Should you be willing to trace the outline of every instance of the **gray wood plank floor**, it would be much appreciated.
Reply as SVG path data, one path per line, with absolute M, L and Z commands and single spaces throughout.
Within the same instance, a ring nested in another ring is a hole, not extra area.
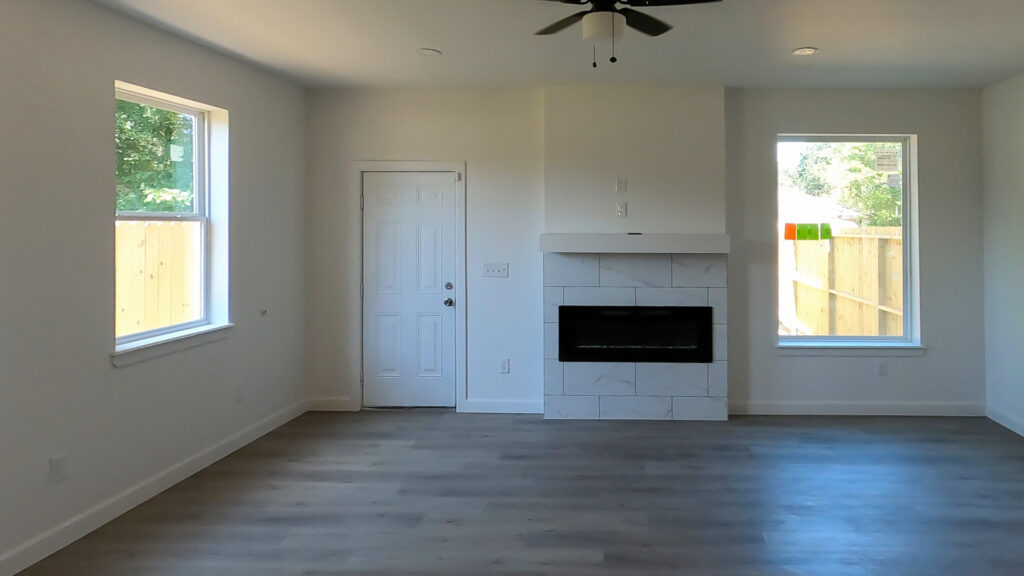
M 427 574 L 434 575 L 846 575 L 1024 575 L 1024 440 L 985 419 L 737 417 L 727 423 L 544 421 L 536 416 L 466 415 L 431 410 L 305 415 L 189 479 L 22 573 L 26 576 Z

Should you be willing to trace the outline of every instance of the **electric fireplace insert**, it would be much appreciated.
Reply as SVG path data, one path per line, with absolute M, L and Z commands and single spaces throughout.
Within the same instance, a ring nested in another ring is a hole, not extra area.
M 713 359 L 712 307 L 630 306 L 559 306 L 559 360 L 563 362 L 626 362 L 711 363 Z

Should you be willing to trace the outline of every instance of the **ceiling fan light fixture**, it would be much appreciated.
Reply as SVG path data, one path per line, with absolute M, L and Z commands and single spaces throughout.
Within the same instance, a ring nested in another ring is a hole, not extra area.
M 621 40 L 624 36 L 627 25 L 625 16 L 617 12 L 605 11 L 596 11 L 587 14 L 582 18 L 583 38 L 589 40 L 610 40 L 614 37 L 615 40 Z
M 807 46 L 803 47 L 794 48 L 791 53 L 795 56 L 814 56 L 820 54 L 821 50 L 819 48 L 811 46 Z

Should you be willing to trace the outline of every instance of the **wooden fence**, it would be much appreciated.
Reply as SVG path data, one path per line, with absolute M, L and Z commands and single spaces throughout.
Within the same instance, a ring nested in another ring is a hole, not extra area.
M 903 252 L 902 231 L 901 227 L 869 227 L 845 229 L 834 232 L 832 240 L 792 242 L 796 273 L 792 278 L 797 318 L 803 332 L 818 335 L 864 336 L 877 335 L 901 336 L 903 332 Z
M 197 320 L 202 316 L 202 304 L 199 268 L 202 264 L 201 247 L 201 224 L 196 222 L 117 221 L 115 231 L 116 253 L 115 270 L 116 307 L 115 312 L 115 334 L 121 336 Z

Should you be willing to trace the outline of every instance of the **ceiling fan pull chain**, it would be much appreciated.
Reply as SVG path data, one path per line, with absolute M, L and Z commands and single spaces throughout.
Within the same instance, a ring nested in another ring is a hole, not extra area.
M 615 55 L 615 17 L 614 13 L 611 21 L 612 25 L 612 49 L 611 56 L 609 61 L 614 64 L 618 61 Z
M 594 44 L 593 49 L 593 62 L 592 64 L 593 68 L 597 68 L 598 66 L 596 58 L 596 44 Z

